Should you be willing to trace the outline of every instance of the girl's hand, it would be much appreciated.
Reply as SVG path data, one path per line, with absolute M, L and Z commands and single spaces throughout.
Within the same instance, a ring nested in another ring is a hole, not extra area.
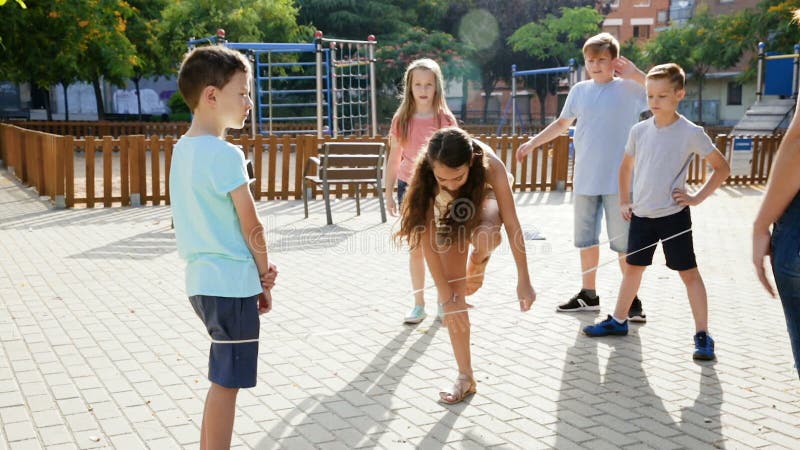
M 472 306 L 466 303 L 465 296 L 456 294 L 454 293 L 451 299 L 440 301 L 443 305 L 444 312 L 443 325 L 453 332 L 465 332 L 469 330 L 470 324 L 469 317 L 466 311 Z
M 267 313 L 272 310 L 272 300 L 271 293 L 268 289 L 264 289 L 262 293 L 258 296 L 258 311 L 259 315 Z
M 700 204 L 700 200 L 696 196 L 688 194 L 682 189 L 677 188 L 672 191 L 672 197 L 679 205 L 684 206 L 695 206 Z
M 393 195 L 389 194 L 390 195 L 385 195 L 385 198 L 386 208 L 390 215 L 394 217 L 398 215 L 398 209 Z
M 756 273 L 759 280 L 763 286 L 772 297 L 775 298 L 775 289 L 767 277 L 766 272 L 766 257 L 772 258 L 770 246 L 771 236 L 768 228 L 759 229 L 754 227 L 753 236 L 753 240 L 752 261 L 755 267 Z
M 529 310 L 536 299 L 536 293 L 534 289 L 530 283 L 519 283 L 517 287 L 517 294 L 520 304 L 520 311 L 525 312 Z

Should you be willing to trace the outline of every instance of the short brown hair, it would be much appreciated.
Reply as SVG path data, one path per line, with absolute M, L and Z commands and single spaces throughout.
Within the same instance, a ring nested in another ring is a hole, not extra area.
M 619 57 L 619 48 L 620 48 L 618 40 L 612 35 L 610 33 L 604 32 L 591 37 L 584 43 L 583 50 L 584 55 L 596 55 L 601 53 L 606 50 L 610 53 L 612 59 Z
M 667 79 L 677 91 L 685 88 L 685 72 L 680 66 L 674 63 L 668 63 L 655 66 L 649 70 L 646 76 L 646 79 L 654 79 L 652 80 Z
M 197 47 L 186 54 L 180 68 L 178 78 L 178 89 L 192 112 L 198 105 L 202 91 L 208 86 L 212 86 L 222 89 L 238 71 L 250 73 L 250 64 L 245 56 L 236 51 L 220 45 L 210 45 L 212 46 Z

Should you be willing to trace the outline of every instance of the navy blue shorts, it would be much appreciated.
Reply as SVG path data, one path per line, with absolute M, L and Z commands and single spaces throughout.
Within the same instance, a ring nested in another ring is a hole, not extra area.
M 243 298 L 233 298 L 197 295 L 189 297 L 194 310 L 204 323 L 210 336 L 214 342 L 210 345 L 208 378 L 211 382 L 227 388 L 247 388 L 256 386 L 258 350 L 260 323 L 258 311 L 258 296 Z M 221 343 L 231 341 L 248 340 L 252 339 L 256 341 L 244 343 Z
M 689 231 L 672 238 L 662 244 L 667 266 L 671 269 L 681 271 L 692 269 L 697 267 L 693 244 L 691 227 L 692 225 L 689 207 L 685 208 L 677 213 L 668 216 L 657 218 L 645 218 L 632 215 L 628 238 L 628 249 L 629 255 L 625 258 L 628 264 L 639 266 L 647 266 L 651 265 L 657 242 L 687 230 Z
M 404 181 L 398 179 L 397 184 L 397 188 L 398 208 L 402 205 L 403 199 L 407 190 L 408 186 L 408 183 Z

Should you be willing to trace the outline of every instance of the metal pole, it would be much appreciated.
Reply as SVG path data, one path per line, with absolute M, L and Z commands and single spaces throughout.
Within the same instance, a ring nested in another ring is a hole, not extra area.
M 377 42 L 374 35 L 369 35 L 367 38 L 368 42 L 369 66 L 369 75 L 370 103 L 371 125 L 371 137 L 375 137 L 377 133 L 377 115 L 376 96 L 375 65 L 376 61 L 375 56 L 375 49 Z
M 323 139 L 323 106 L 322 77 L 322 39 L 323 33 L 318 30 L 315 33 L 316 57 L 316 96 L 317 128 L 317 135 L 318 139 Z
M 511 119 L 512 127 L 512 131 L 511 135 L 514 136 L 516 135 L 516 92 L 517 94 L 515 71 L 516 73 L 516 64 L 512 64 L 511 69 L 512 69 L 511 78 L 512 85 L 511 100 L 512 103 L 511 107 L 512 121 Z
M 570 58 L 568 64 L 570 68 L 569 76 L 568 81 L 569 79 L 569 88 L 571 89 L 572 86 L 577 83 L 576 77 L 577 71 L 576 61 L 574 58 Z
M 331 41 L 329 44 L 330 48 L 331 85 L 329 87 L 332 93 L 330 107 L 333 112 L 332 119 L 330 127 L 331 135 L 334 138 L 338 137 L 338 118 L 337 107 L 338 109 L 337 100 L 337 82 L 338 84 L 336 73 L 336 42 Z
M 795 44 L 794 49 L 795 56 L 794 60 L 793 81 L 793 99 L 798 99 L 798 82 L 800 82 L 800 44 Z
M 756 103 L 760 103 L 762 98 L 763 88 L 762 84 L 763 82 L 764 60 L 765 52 L 765 42 L 759 42 L 758 47 L 757 79 L 756 96 Z
M 251 100 L 253 103 L 253 107 L 250 112 L 251 128 L 251 137 L 255 140 L 256 132 L 256 116 L 257 118 L 256 110 L 258 107 L 258 103 L 252 97 L 259 95 L 258 93 L 257 66 L 257 61 L 258 55 L 254 52 L 250 53 L 251 70 L 253 85 L 251 90 Z

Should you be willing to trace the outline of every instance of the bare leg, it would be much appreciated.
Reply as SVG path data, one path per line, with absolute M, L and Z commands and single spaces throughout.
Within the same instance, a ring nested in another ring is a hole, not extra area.
M 201 450 L 210 450 L 229 449 L 232 435 L 235 412 L 235 405 L 238 389 L 226 388 L 212 382 L 206 398 L 201 431 L 201 439 L 200 446 Z
M 616 307 L 614 313 L 614 317 L 622 320 L 626 320 L 628 316 L 628 312 L 640 286 L 643 274 L 647 266 L 639 266 L 626 264 L 627 268 L 623 275 L 623 279 L 619 291 Z
M 493 251 L 499 246 L 502 241 L 500 230 L 502 225 L 502 220 L 500 216 L 499 207 L 495 199 L 490 198 L 483 201 L 481 212 L 482 218 L 480 225 L 473 230 L 471 238 L 473 249 L 468 261 L 467 266 L 466 294 L 471 295 L 477 291 L 483 284 L 485 270 L 488 263 L 488 259 Z
M 702 278 L 697 268 L 679 271 L 680 276 L 686 287 L 690 305 L 695 322 L 696 332 L 708 330 L 708 317 L 707 294 Z
M 409 269 L 412 284 L 412 288 L 415 292 L 414 297 L 416 305 L 424 306 L 425 302 L 424 298 L 425 266 L 424 255 L 421 247 L 410 250 Z
M 594 246 L 580 249 L 580 254 L 582 274 L 582 289 L 595 290 L 596 288 L 596 268 L 599 263 L 599 246 Z
M 448 280 L 453 280 L 449 284 L 457 296 L 456 304 L 446 303 L 445 308 L 446 317 L 445 321 L 447 325 L 455 358 L 458 366 L 459 373 L 472 377 L 473 371 L 471 363 L 470 342 L 470 325 L 465 298 L 466 285 L 465 274 L 467 253 L 464 249 L 460 249 L 457 245 L 453 245 L 443 256 L 445 272 Z M 459 312 L 450 314 L 453 310 Z

